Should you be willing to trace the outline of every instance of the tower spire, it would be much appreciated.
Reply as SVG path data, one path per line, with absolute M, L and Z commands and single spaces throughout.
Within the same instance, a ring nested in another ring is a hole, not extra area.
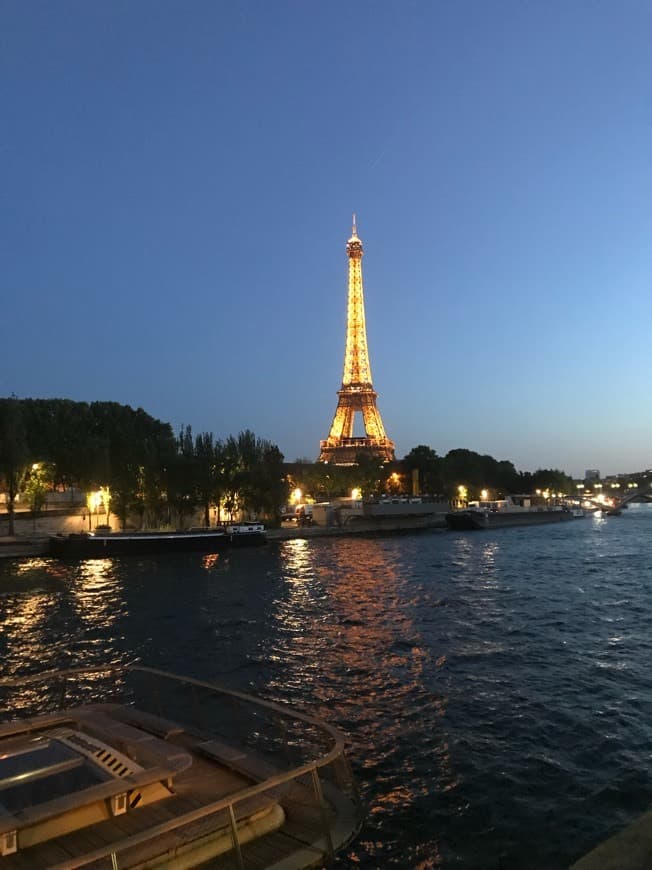
M 356 217 L 354 213 L 352 235 L 346 244 L 349 263 L 346 343 L 342 383 L 338 395 L 338 403 L 328 439 L 320 443 L 321 450 L 319 461 L 345 465 L 356 464 L 358 454 L 363 453 L 380 457 L 386 461 L 394 460 L 394 444 L 386 435 L 380 414 L 376 404 L 377 394 L 373 389 L 367 343 L 362 276 L 363 245 L 357 234 Z M 362 414 L 365 432 L 365 436 L 360 438 L 353 436 L 355 416 L 358 412 Z

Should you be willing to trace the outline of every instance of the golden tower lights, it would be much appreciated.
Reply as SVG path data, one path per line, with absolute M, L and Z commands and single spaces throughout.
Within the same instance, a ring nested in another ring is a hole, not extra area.
M 338 394 L 338 404 L 328 438 L 320 442 L 320 461 L 343 465 L 355 464 L 359 453 L 374 455 L 386 461 L 394 461 L 394 443 L 387 437 L 376 402 L 377 396 L 372 384 L 366 333 L 362 271 L 363 246 L 357 234 L 356 222 L 354 214 L 352 234 L 347 243 L 347 253 L 349 261 L 346 341 L 342 384 Z M 355 416 L 358 411 L 362 414 L 366 437 L 353 437 Z

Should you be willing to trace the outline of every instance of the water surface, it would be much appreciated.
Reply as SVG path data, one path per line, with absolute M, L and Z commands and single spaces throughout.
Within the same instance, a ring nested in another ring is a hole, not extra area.
M 648 769 L 652 747 L 652 508 L 634 505 L 620 517 L 595 517 L 559 525 L 489 531 L 293 541 L 225 554 L 89 560 L 73 564 L 46 558 L 0 563 L 0 652 L 4 675 L 74 666 L 135 661 L 219 682 L 315 712 L 345 732 L 355 773 L 368 806 L 367 823 L 341 866 L 538 870 L 563 867 L 652 804 L 652 778 Z

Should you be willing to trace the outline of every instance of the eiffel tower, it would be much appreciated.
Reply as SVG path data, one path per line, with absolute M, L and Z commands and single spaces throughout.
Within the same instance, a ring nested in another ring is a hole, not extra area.
M 357 234 L 356 221 L 354 214 L 352 234 L 347 243 L 347 253 L 349 260 L 347 326 L 343 378 L 335 414 L 328 438 L 320 442 L 321 451 L 318 461 L 342 465 L 355 465 L 359 453 L 377 457 L 387 462 L 394 460 L 394 443 L 387 438 L 376 402 L 377 396 L 372 384 L 366 333 L 362 273 L 363 246 Z M 364 424 L 365 437 L 353 437 L 355 412 L 361 412 Z

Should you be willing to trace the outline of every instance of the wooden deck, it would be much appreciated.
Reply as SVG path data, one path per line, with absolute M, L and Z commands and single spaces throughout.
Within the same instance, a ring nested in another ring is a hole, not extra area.
M 173 825 L 179 817 L 191 813 L 242 789 L 251 784 L 248 780 L 216 764 L 195 756 L 191 767 L 179 774 L 174 783 L 174 794 L 158 802 L 131 810 L 127 813 L 28 848 L 0 859 L 2 870 L 32 870 L 49 867 L 72 867 L 84 856 L 113 844 L 119 848 L 119 843 L 150 828 Z M 156 836 L 154 842 L 138 850 L 142 859 L 177 849 L 186 841 L 195 836 L 214 836 L 218 832 L 229 832 L 228 812 L 224 810 L 190 825 L 185 833 L 171 831 Z M 277 804 L 270 798 L 263 795 L 247 800 L 237 813 L 239 823 L 249 817 L 269 813 Z
M 63 779 L 40 803 L 28 792 L 6 793 L 7 810 L 0 814 L 0 833 L 18 831 L 19 852 L 0 857 L 0 870 L 72 870 L 79 867 L 107 870 L 112 868 L 193 868 L 208 863 L 217 870 L 234 870 L 238 865 L 232 838 L 235 824 L 245 870 L 287 870 L 322 866 L 327 855 L 350 840 L 360 826 L 359 802 L 331 783 L 324 768 L 319 776 L 313 760 L 299 767 L 277 766 L 248 747 L 224 744 L 216 733 L 197 733 L 174 721 L 140 711 L 129 705 L 96 703 L 18 722 L 0 724 L 0 747 L 15 747 L 11 758 L 25 752 L 16 742 L 37 735 L 63 748 L 64 761 L 51 751 L 47 765 L 69 765 L 70 750 L 86 756 L 92 767 L 106 770 L 93 785 L 72 787 Z M 15 766 L 6 767 L 4 783 L 12 788 L 22 772 Z M 327 764 L 337 764 L 337 749 L 331 749 Z M 34 771 L 35 779 L 46 775 L 47 766 Z M 128 811 L 118 813 L 126 795 Z

